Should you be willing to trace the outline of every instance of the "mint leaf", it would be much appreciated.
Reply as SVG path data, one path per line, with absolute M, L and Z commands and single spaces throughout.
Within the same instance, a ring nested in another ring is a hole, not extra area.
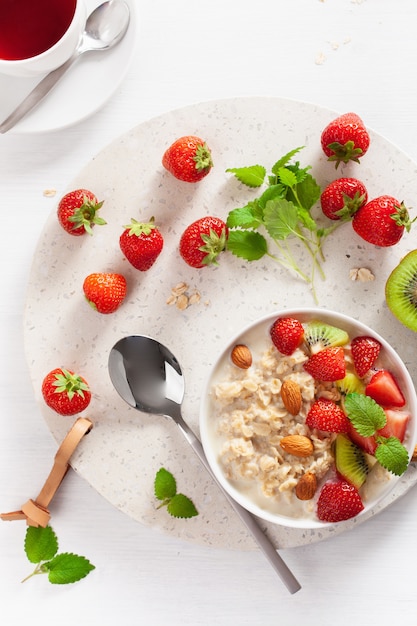
M 386 416 L 381 406 L 376 403 L 373 399 L 366 395 L 354 392 L 346 395 L 344 404 L 345 410 L 349 419 L 352 423 L 356 431 L 361 435 L 365 437 L 374 435 L 376 431 L 383 428 L 386 422 Z
M 294 187 L 297 183 L 297 177 L 295 173 L 293 172 L 288 168 L 283 167 L 278 170 L 277 176 L 281 184 L 287 187 Z
M 53 584 L 65 584 L 77 582 L 86 576 L 95 568 L 85 557 L 70 553 L 63 553 L 56 556 L 51 560 L 42 565 L 42 569 L 47 572 L 49 581 Z
M 231 230 L 226 244 L 227 250 L 231 251 L 237 257 L 250 261 L 258 260 L 268 253 L 267 247 L 267 243 L 264 237 L 260 233 L 250 230 Z
M 296 191 L 298 199 L 303 208 L 307 209 L 311 209 L 315 205 L 319 199 L 321 194 L 321 189 L 311 174 L 307 174 L 303 181 L 298 183 Z
M 162 501 L 158 508 L 166 506 L 168 511 L 173 517 L 182 518 L 189 518 L 198 515 L 198 512 L 191 499 L 183 494 L 177 494 L 176 482 L 174 476 L 164 468 L 161 468 L 156 475 L 154 483 L 155 496 Z
M 180 518 L 190 518 L 198 515 L 198 512 L 192 501 L 186 496 L 180 493 L 173 496 L 167 506 L 167 510 L 173 517 Z
M 408 453 L 406 449 L 396 437 L 390 437 L 386 439 L 381 437 L 376 439 L 379 443 L 374 454 L 376 458 L 382 466 L 392 473 L 399 476 L 405 472 L 409 463 Z
M 39 563 L 42 561 L 48 560 L 54 557 L 58 550 L 58 541 L 56 535 L 50 525 L 44 528 L 40 527 L 29 526 L 26 532 L 24 546 L 25 552 L 28 559 L 31 563 Z
M 161 468 L 157 473 L 154 482 L 154 489 L 155 497 L 160 500 L 165 500 L 173 497 L 176 493 L 176 482 L 174 476 L 164 468 Z
M 280 169 L 288 164 L 294 156 L 304 148 L 304 146 L 300 147 L 297 147 L 281 157 L 273 166 L 271 170 L 273 174 L 278 175 L 278 173 Z
M 262 211 L 256 202 L 251 202 L 243 207 L 235 209 L 229 212 L 226 223 L 229 228 L 239 227 L 242 228 L 257 228 L 262 222 Z
M 298 211 L 294 204 L 284 199 L 278 200 L 271 200 L 267 202 L 264 212 L 264 220 L 265 226 L 272 239 L 285 240 L 288 236 L 296 234 L 296 232 L 298 221 Z
M 285 186 L 279 183 L 275 184 L 271 184 L 262 194 L 258 199 L 258 204 L 261 209 L 265 208 L 266 204 L 269 200 L 280 199 L 285 199 L 287 191 Z
M 226 172 L 234 174 L 237 179 L 242 183 L 249 187 L 255 188 L 259 187 L 263 184 L 266 174 L 266 170 L 263 166 L 259 165 L 253 165 L 253 166 L 237 168 L 230 168 L 226 170 Z

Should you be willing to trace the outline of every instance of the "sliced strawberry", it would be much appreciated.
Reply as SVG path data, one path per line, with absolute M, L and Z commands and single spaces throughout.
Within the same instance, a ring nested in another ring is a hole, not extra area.
M 370 455 L 374 455 L 377 446 L 376 441 L 374 436 L 365 437 L 359 434 L 350 422 L 348 430 L 348 435 L 351 440 L 362 449 Z
M 291 317 L 282 317 L 275 320 L 270 329 L 270 335 L 273 343 L 279 352 L 285 355 L 291 355 L 302 342 L 304 335 L 304 329 L 300 321 Z
M 380 370 L 375 373 L 365 388 L 365 394 L 372 398 L 383 407 L 395 407 L 402 408 L 405 404 L 405 399 L 399 386 L 395 378 L 391 372 L 387 370 Z
M 407 425 L 411 417 L 410 411 L 405 410 L 401 410 L 385 409 L 385 412 L 387 420 L 386 425 L 378 431 L 378 434 L 384 437 L 396 437 L 402 442 L 404 441 Z
M 344 355 L 344 351 L 342 347 L 330 347 L 312 355 L 304 365 L 305 370 L 316 380 L 327 381 L 331 382 L 345 378 L 346 372 L 346 368 Z
M 363 377 L 374 365 L 379 355 L 382 346 L 379 341 L 378 341 L 372 337 L 366 336 L 356 336 L 351 343 L 351 351 L 354 364 L 357 373 L 359 377 Z
M 328 482 L 324 484 L 320 493 L 317 504 L 317 515 L 320 520 L 326 522 L 337 522 L 349 519 L 359 514 L 365 508 L 358 490 L 354 486 L 343 480 L 335 482 Z
M 325 398 L 318 398 L 312 405 L 306 417 L 306 424 L 311 428 L 316 428 L 325 432 L 342 433 L 347 433 L 349 428 L 350 423 L 347 417 L 341 408 L 332 400 Z

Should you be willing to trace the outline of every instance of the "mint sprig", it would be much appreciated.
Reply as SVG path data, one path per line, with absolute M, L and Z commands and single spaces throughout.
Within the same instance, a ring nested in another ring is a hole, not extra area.
M 42 574 L 47 574 L 49 582 L 53 584 L 67 584 L 77 582 L 89 574 L 95 567 L 85 557 L 70 553 L 63 553 L 57 554 L 58 550 L 58 542 L 56 534 L 50 526 L 42 527 L 37 527 L 29 526 L 26 532 L 24 547 L 28 560 L 32 563 L 37 563 L 34 571 L 21 582 L 24 582 L 35 575 Z
M 302 167 L 298 161 L 292 162 L 293 158 L 303 147 L 297 147 L 281 157 L 272 167 L 269 176 L 265 167 L 260 165 L 238 168 L 230 168 L 225 171 L 231 173 L 243 184 L 252 188 L 258 188 L 266 184 L 266 188 L 259 197 L 229 212 L 227 219 L 227 225 L 230 229 L 227 247 L 234 255 L 249 261 L 259 260 L 266 255 L 286 268 L 293 271 L 303 280 L 310 284 L 316 301 L 314 282 L 316 271 L 325 279 L 322 264 L 324 258 L 322 247 L 323 241 L 335 228 L 338 224 L 325 228 L 320 228 L 310 211 L 320 198 L 321 190 L 318 184 L 310 172 L 311 166 Z M 292 241 L 301 242 L 310 255 L 309 273 L 299 266 L 291 245 Z M 269 240 L 275 245 L 275 251 L 270 253 Z
M 359 393 L 347 393 L 344 403 L 345 410 L 348 417 L 355 429 L 361 436 L 368 437 L 374 436 L 377 446 L 375 452 L 375 456 L 380 465 L 392 473 L 399 476 L 405 472 L 409 463 L 409 458 L 407 449 L 402 444 L 397 437 L 384 437 L 377 433 L 386 425 L 386 416 L 382 407 L 370 397 Z
M 162 467 L 157 473 L 154 482 L 154 489 L 155 497 L 162 502 L 158 507 L 159 508 L 166 506 L 170 515 L 177 518 L 189 518 L 198 515 L 198 511 L 190 498 L 181 493 L 177 493 L 177 487 L 175 478 L 169 471 Z

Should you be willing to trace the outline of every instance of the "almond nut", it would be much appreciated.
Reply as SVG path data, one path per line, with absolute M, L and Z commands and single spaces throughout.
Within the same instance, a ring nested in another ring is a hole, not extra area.
M 411 462 L 416 462 L 417 460 L 417 445 L 416 445 L 413 452 L 411 459 Z
M 231 355 L 231 359 L 234 364 L 238 367 L 242 369 L 248 369 L 252 364 L 252 355 L 250 350 L 247 346 L 242 344 L 237 344 L 233 349 Z
M 313 443 L 308 437 L 301 435 L 291 435 L 281 438 L 280 445 L 283 450 L 289 454 L 302 458 L 310 456 L 313 452 L 314 448 Z
M 316 492 L 317 488 L 317 480 L 316 475 L 312 472 L 307 472 L 302 475 L 297 484 L 295 488 L 295 493 L 298 499 L 303 500 L 309 500 L 313 498 Z
M 294 416 L 298 414 L 301 408 L 302 404 L 302 399 L 301 390 L 299 384 L 293 380 L 287 379 L 283 381 L 281 389 L 281 397 L 284 405 L 286 409 L 290 414 Z

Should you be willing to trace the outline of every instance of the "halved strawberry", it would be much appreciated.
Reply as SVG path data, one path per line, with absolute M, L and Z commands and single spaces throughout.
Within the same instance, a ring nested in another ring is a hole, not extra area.
M 270 335 L 273 343 L 278 350 L 280 352 L 285 355 L 291 355 L 302 342 L 304 335 L 304 329 L 300 321 L 291 317 L 282 317 L 275 320 L 270 329 Z
M 348 434 L 349 438 L 358 446 L 370 455 L 374 455 L 377 446 L 375 436 L 364 437 L 358 433 L 351 423 L 349 423 Z
M 379 355 L 382 346 L 375 338 L 367 336 L 356 336 L 351 343 L 351 351 L 354 364 L 358 376 L 362 378 L 374 365 Z
M 320 520 L 326 522 L 337 522 L 349 519 L 359 514 L 365 508 L 358 490 L 354 486 L 343 480 L 333 482 L 328 482 L 324 484 L 320 493 L 317 504 L 317 515 Z
M 365 394 L 372 398 L 384 408 L 395 407 L 402 408 L 406 402 L 401 390 L 394 376 L 389 370 L 381 369 L 373 375 L 370 381 L 365 388 Z
M 346 415 L 340 407 L 332 400 L 325 398 L 318 398 L 312 405 L 306 417 L 306 424 L 311 428 L 316 428 L 325 432 L 342 433 L 347 433 L 349 428 L 350 423 Z
M 407 425 L 411 418 L 411 413 L 407 410 L 403 410 L 385 409 L 385 413 L 387 420 L 386 425 L 378 431 L 378 435 L 389 438 L 390 437 L 397 437 L 401 443 L 403 442 L 406 434 Z
M 344 355 L 344 351 L 342 347 L 330 347 L 312 355 L 304 365 L 304 369 L 315 379 L 317 380 L 333 382 L 344 378 L 346 374 L 346 367 Z

